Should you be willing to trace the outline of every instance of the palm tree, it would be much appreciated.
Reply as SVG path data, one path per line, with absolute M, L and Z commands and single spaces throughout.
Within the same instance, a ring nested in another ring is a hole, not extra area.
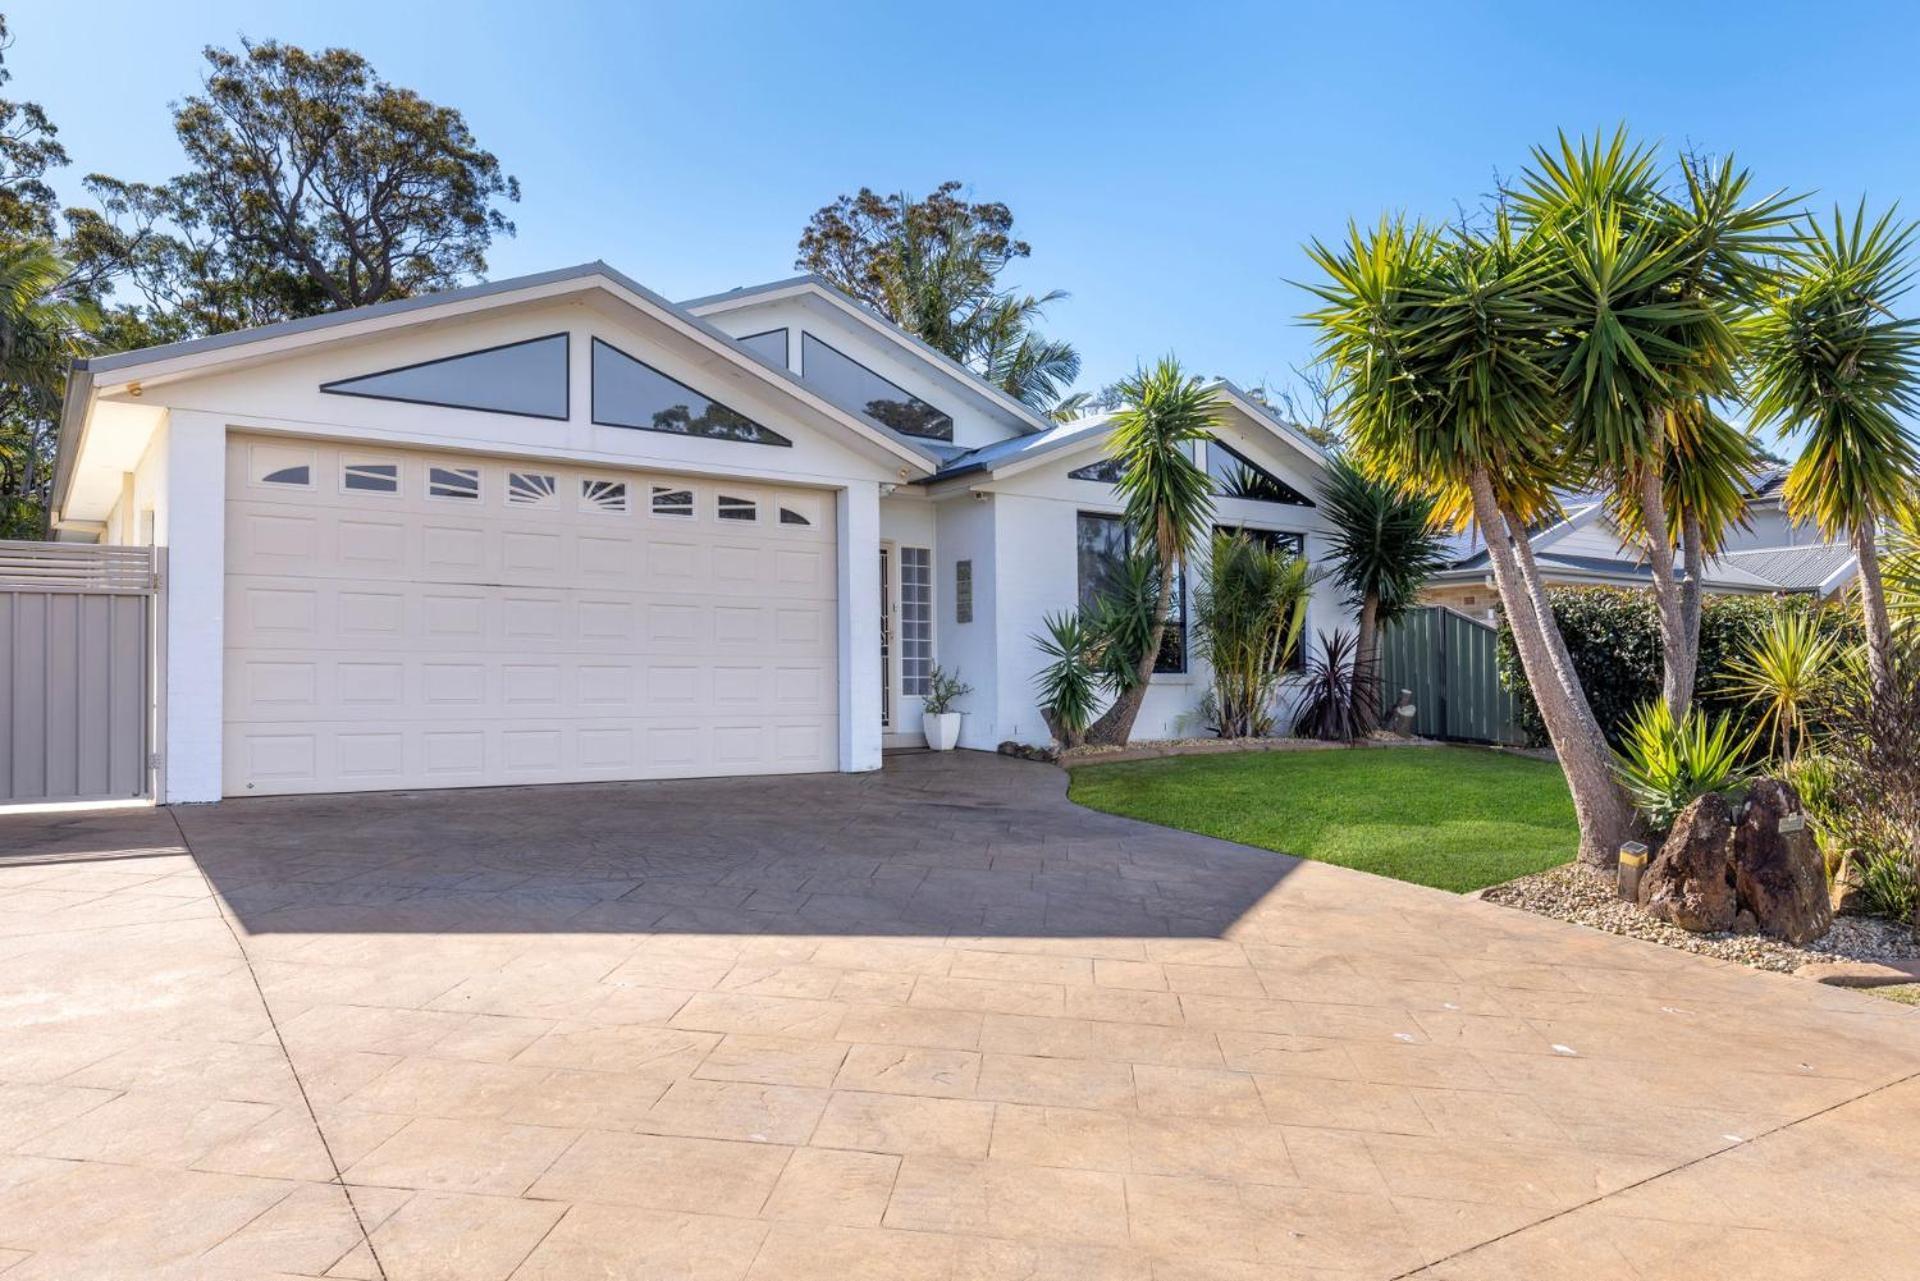
M 1535 300 L 1544 274 L 1538 242 L 1519 235 L 1505 212 L 1497 211 L 1488 230 L 1457 229 L 1441 232 L 1389 218 L 1369 230 L 1352 225 L 1343 244 L 1310 244 L 1308 253 L 1326 279 L 1310 289 L 1324 304 L 1306 318 L 1320 330 L 1320 353 L 1333 369 L 1340 416 L 1357 460 L 1375 475 L 1432 501 L 1437 518 L 1458 527 L 1478 525 L 1526 675 L 1568 780 L 1581 830 L 1580 856 L 1592 865 L 1609 866 L 1633 825 L 1632 810 L 1612 773 L 1608 749 L 1546 599 L 1528 534 L 1531 523 L 1556 508 L 1552 487 L 1563 471 L 1566 400 Z
M 1665 700 L 1678 723 L 1692 699 L 1698 655 L 1699 568 L 1733 523 L 1743 520 L 1743 483 L 1758 455 L 1748 438 L 1712 413 L 1714 401 L 1733 397 L 1744 352 L 1739 319 L 1772 278 L 1769 256 L 1788 240 L 1793 201 L 1777 193 L 1752 200 L 1748 172 L 1688 155 L 1680 159 L 1681 191 L 1664 190 L 1654 148 L 1633 144 L 1623 129 L 1576 143 L 1561 134 L 1557 149 L 1538 148 L 1512 199 L 1521 222 L 1537 237 L 1548 264 L 1534 297 L 1552 332 L 1549 359 L 1561 378 L 1569 409 L 1569 449 L 1578 465 L 1614 490 L 1616 511 L 1645 547 L 1662 628 Z M 1676 572 L 1676 546 L 1690 571 L 1684 584 Z
M 42 490 L 49 477 L 48 456 L 69 361 L 86 350 L 88 334 L 100 324 L 97 308 L 68 296 L 71 268 L 44 241 L 26 240 L 0 245 L 0 537 L 39 537 L 43 530 Z
M 1153 558 L 1155 588 L 1140 645 L 1124 657 L 1132 662 L 1131 680 L 1118 685 L 1112 706 L 1086 730 L 1088 743 L 1122 745 L 1129 739 L 1165 636 L 1165 625 L 1176 571 L 1187 563 L 1214 510 L 1209 475 L 1194 461 L 1194 445 L 1216 434 L 1218 408 L 1215 393 L 1196 376 L 1187 374 L 1172 355 L 1120 382 L 1123 405 L 1116 414 L 1109 448 L 1122 467 L 1117 486 L 1125 502 L 1124 515 L 1140 555 Z
M 1084 403 L 1084 395 L 1068 395 L 1065 390 L 1080 375 L 1081 357 L 1068 341 L 1043 337 L 1034 328 L 1046 305 L 1066 296 L 1057 290 L 1041 297 L 1001 295 L 967 322 L 965 340 L 970 350 L 969 356 L 984 378 L 1027 406 L 1060 419 Z
M 1332 456 L 1322 491 L 1322 511 L 1333 527 L 1331 542 L 1334 581 L 1346 589 L 1358 612 L 1352 721 L 1363 736 L 1378 724 L 1379 631 L 1412 609 L 1424 584 L 1447 563 L 1443 536 L 1433 525 L 1434 498 L 1370 477 L 1354 460 L 1343 453 Z
M 1785 482 L 1784 501 L 1793 520 L 1812 520 L 1826 537 L 1848 536 L 1857 555 L 1872 688 L 1885 691 L 1891 678 L 1892 627 L 1879 559 L 1879 529 L 1909 510 L 1920 475 L 1920 452 L 1902 420 L 1920 405 L 1920 333 L 1914 320 L 1895 316 L 1892 307 L 1912 283 L 1915 223 L 1896 221 L 1893 209 L 1869 223 L 1864 200 L 1850 221 L 1836 208 L 1831 226 L 1810 219 L 1803 241 L 1787 254 L 1787 279 L 1754 325 L 1755 368 L 1752 406 L 1758 421 L 1775 424 L 1782 435 L 1804 432 L 1804 445 Z

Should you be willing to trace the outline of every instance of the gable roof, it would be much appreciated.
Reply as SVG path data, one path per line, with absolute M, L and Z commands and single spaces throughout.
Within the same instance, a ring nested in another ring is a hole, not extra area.
M 931 366 L 934 372 L 988 401 L 1013 418 L 1023 434 L 1045 433 L 1054 426 L 1051 420 L 970 369 L 841 290 L 817 274 L 811 273 L 681 301 L 679 306 L 692 314 L 703 315 L 784 297 L 804 295 L 817 298 L 920 362 Z
M 1100 412 L 1053 425 L 1040 434 L 1003 440 L 971 450 L 952 459 L 923 483 L 935 483 L 981 472 L 994 477 L 1025 471 L 1059 453 L 1103 442 L 1114 424 L 1115 412 Z M 1253 421 L 1305 456 L 1310 465 L 1323 468 L 1327 459 L 1326 451 L 1269 409 L 1226 380 L 1215 380 L 1205 386 Z
M 216 335 L 73 361 L 62 411 L 52 504 L 56 511 L 62 506 L 89 409 L 99 389 L 154 378 L 199 375 L 230 364 L 287 354 L 338 339 L 375 334 L 437 318 L 515 302 L 559 298 L 597 288 L 687 334 L 703 346 L 799 400 L 859 438 L 925 473 L 936 469 L 942 458 L 826 398 L 789 370 L 766 359 L 711 324 L 599 260 L 588 263 Z

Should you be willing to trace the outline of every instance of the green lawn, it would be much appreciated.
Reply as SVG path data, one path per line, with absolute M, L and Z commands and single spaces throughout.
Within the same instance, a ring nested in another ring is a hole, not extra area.
M 1577 831 L 1568 790 L 1560 770 L 1552 763 L 1477 749 L 1412 747 L 1339 751 L 1268 752 L 1194 756 L 1078 767 L 1072 772 L 1070 798 L 1099 810 L 1457 892 L 1485 887 L 1566 862 L 1576 850 Z

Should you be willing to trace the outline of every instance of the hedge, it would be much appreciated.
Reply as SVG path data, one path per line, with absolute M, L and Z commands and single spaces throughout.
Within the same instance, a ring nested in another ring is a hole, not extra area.
M 1657 605 L 1649 591 L 1592 587 L 1548 589 L 1550 604 L 1592 708 L 1609 740 L 1618 746 L 1626 722 L 1637 707 L 1660 696 L 1663 663 Z M 1824 626 L 1846 644 L 1857 644 L 1864 634 L 1856 611 L 1835 606 L 1823 608 L 1806 596 L 1708 596 L 1703 599 L 1695 703 L 1709 712 L 1730 711 L 1744 732 L 1757 726 L 1756 710 L 1724 691 L 1727 664 L 1746 650 L 1753 635 L 1779 611 L 1818 609 Z M 1515 696 L 1515 719 L 1532 744 L 1545 745 L 1547 735 L 1518 658 L 1509 628 L 1503 621 L 1497 647 L 1500 679 Z

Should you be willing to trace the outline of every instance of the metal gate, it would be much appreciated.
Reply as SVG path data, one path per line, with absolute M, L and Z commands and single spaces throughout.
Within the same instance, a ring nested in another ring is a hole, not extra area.
M 152 794 L 153 642 L 159 583 L 157 554 L 153 548 L 0 541 L 0 803 L 136 798 Z
M 1415 609 L 1381 633 L 1382 708 L 1394 706 L 1402 689 L 1410 689 L 1417 708 L 1415 732 L 1424 737 L 1488 743 L 1522 743 L 1525 737 L 1514 723 L 1514 698 L 1500 683 L 1496 657 L 1497 627 L 1444 606 Z

